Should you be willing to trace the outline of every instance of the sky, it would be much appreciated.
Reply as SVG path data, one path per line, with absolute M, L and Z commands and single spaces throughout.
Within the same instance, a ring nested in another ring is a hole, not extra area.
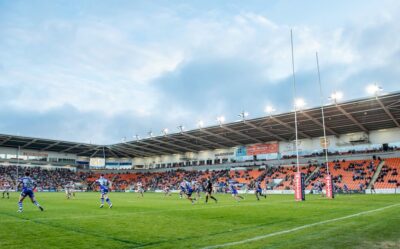
M 297 86 L 296 96 L 305 100 L 307 108 L 320 105 L 315 55 L 318 51 L 325 102 L 329 103 L 328 96 L 336 90 L 344 93 L 343 101 L 369 96 L 365 89 L 368 84 L 378 84 L 387 92 L 400 91 L 400 1 L 304 1 L 255 1 L 215 1 L 211 0 L 189 1 L 164 0 L 106 1 L 97 0 L 39 1 L 12 1 L 0 0 L 0 133 L 101 144 L 110 144 L 133 139 L 137 135 L 142 138 L 147 137 L 149 131 L 158 136 L 165 127 L 171 132 L 177 132 L 177 126 L 182 125 L 188 130 L 197 128 L 198 121 L 202 120 L 205 126 L 217 125 L 217 116 L 223 115 L 227 122 L 237 121 L 239 112 L 247 111 L 250 118 L 265 116 L 265 106 L 273 106 L 277 114 L 293 110 L 292 72 L 290 40 L 290 30 L 293 29 L 295 70 Z

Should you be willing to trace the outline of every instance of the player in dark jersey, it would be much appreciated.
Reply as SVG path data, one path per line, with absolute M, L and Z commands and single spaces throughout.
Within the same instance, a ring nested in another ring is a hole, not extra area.
M 212 182 L 210 178 L 208 178 L 206 184 L 206 198 L 205 203 L 208 203 L 208 199 L 210 198 L 214 200 L 217 203 L 218 202 L 216 198 L 212 196 L 213 186 Z

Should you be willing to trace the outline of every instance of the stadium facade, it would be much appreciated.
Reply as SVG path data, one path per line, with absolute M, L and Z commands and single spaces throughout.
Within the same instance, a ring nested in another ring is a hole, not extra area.
M 179 132 L 109 145 L 100 145 L 36 138 L 7 135 L 0 135 L 0 163 L 4 165 L 11 164 L 17 164 L 29 166 L 84 168 L 125 168 L 143 169 L 216 165 L 233 165 L 241 162 L 256 161 L 277 161 L 289 158 L 295 155 L 294 142 L 294 117 L 293 112 L 289 112 L 252 119 L 186 131 L 182 129 Z M 320 107 L 300 110 L 298 114 L 298 121 L 299 139 L 298 146 L 300 156 L 305 157 L 312 155 L 318 156 L 326 147 L 331 154 L 340 154 L 352 151 L 386 151 L 400 148 L 400 91 L 388 94 L 338 103 L 331 104 L 324 107 L 326 120 L 327 142 L 323 138 L 321 111 Z

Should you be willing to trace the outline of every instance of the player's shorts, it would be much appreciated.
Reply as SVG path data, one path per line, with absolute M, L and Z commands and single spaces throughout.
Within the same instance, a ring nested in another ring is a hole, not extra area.
M 103 195 L 108 194 L 109 190 L 107 189 L 101 189 L 101 194 Z
M 206 189 L 206 191 L 208 194 L 212 194 L 212 189 L 210 188 L 211 189 Z
M 29 196 L 31 198 L 35 197 L 34 196 L 34 194 L 32 190 L 28 189 L 27 190 L 23 190 L 21 193 L 21 196 L 24 197 Z
M 237 195 L 238 193 L 236 189 L 232 190 L 231 191 L 232 195 Z
M 256 191 L 256 193 L 262 193 L 262 189 L 261 188 L 257 188 Z
M 186 191 L 186 195 L 189 197 L 191 197 L 192 193 L 193 193 L 193 189 L 189 189 Z

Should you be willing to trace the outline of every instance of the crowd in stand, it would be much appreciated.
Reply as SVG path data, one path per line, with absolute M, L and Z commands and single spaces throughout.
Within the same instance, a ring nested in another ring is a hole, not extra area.
M 294 181 L 294 174 L 298 168 L 294 166 L 289 166 L 269 167 L 265 165 L 263 168 L 253 167 L 243 170 L 232 171 L 227 169 L 214 171 L 187 171 L 182 169 L 163 171 L 165 172 L 144 172 L 142 173 L 122 172 L 105 175 L 113 184 L 113 190 L 122 191 L 134 188 L 136 183 L 141 182 L 147 190 L 161 190 L 167 187 L 173 190 L 179 189 L 179 184 L 184 180 L 201 183 L 205 182 L 207 178 L 211 178 L 218 190 L 224 192 L 228 180 L 238 180 L 239 185 L 248 189 L 254 189 L 255 181 L 260 180 L 270 189 L 293 189 Z M 91 190 L 94 185 L 94 181 L 100 176 L 100 173 L 91 171 L 83 172 L 74 172 L 68 169 L 51 169 L 36 167 L 21 167 L 11 166 L 0 166 L 0 188 L 6 180 L 14 188 L 18 177 L 21 177 L 25 171 L 29 171 L 32 177 L 37 183 L 39 190 L 57 191 L 62 189 L 70 182 L 74 182 L 79 189 L 86 190 Z M 333 171 L 337 170 L 337 173 L 332 173 L 332 177 L 335 184 L 339 190 L 348 185 L 358 185 L 361 191 L 369 184 L 377 167 L 377 160 L 357 161 L 336 160 L 330 163 Z M 326 169 L 323 164 L 318 165 L 310 162 L 308 166 L 301 166 L 301 170 L 305 175 L 306 183 L 315 190 L 319 190 L 323 188 L 325 184 Z M 377 182 L 384 182 L 387 175 L 396 176 L 398 175 L 397 169 L 384 165 L 377 179 Z M 390 183 L 395 183 L 397 187 L 399 185 L 396 179 L 389 179 Z M 278 179 L 281 181 L 277 185 L 272 179 Z M 346 178 L 341 174 L 346 174 Z
M 23 176 L 24 172 L 29 171 L 32 178 L 35 179 L 38 189 L 41 190 L 57 191 L 57 190 L 62 188 L 68 183 L 72 181 L 76 183 L 84 182 L 87 177 L 88 177 L 89 173 L 76 173 L 68 169 L 48 169 L 40 167 L 28 167 L 6 166 L 0 166 L 0 187 L 7 181 L 14 189 L 18 178 Z
M 392 168 L 386 165 L 385 164 L 382 168 L 380 173 L 376 181 L 377 182 L 383 182 L 385 181 L 384 178 L 389 175 L 394 176 L 398 176 L 398 173 L 396 168 Z M 399 183 L 396 179 L 390 179 L 389 178 L 388 183 L 396 184 L 398 186 L 400 185 L 400 181 Z

